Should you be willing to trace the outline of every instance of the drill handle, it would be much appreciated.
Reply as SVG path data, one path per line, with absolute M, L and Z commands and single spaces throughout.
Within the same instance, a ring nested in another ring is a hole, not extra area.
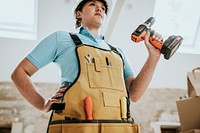
M 161 50 L 164 42 L 163 40 L 159 41 L 153 38 L 152 36 L 154 35 L 155 31 L 150 29 L 149 30 L 150 34 L 149 41 L 152 45 L 160 50 Z

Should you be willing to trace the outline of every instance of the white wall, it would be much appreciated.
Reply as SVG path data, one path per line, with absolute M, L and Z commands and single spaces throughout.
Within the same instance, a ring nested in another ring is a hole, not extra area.
M 72 19 L 71 10 L 74 0 L 71 2 L 68 0 L 39 0 L 38 23 L 38 40 L 36 41 L 21 40 L 17 39 L 0 38 L 0 59 L 1 63 L 0 68 L 0 81 L 11 81 L 10 78 L 11 73 L 17 65 L 27 54 L 35 45 L 39 40 L 51 32 L 58 29 L 69 30 L 73 30 L 73 23 Z M 146 0 L 126 0 L 124 5 L 123 10 L 119 16 L 116 26 L 110 38 L 109 43 L 118 45 L 123 48 L 129 58 L 134 69 L 136 74 L 139 72 L 147 57 L 147 51 L 142 43 L 138 44 L 133 43 L 130 39 L 130 35 L 137 26 L 144 21 L 153 14 L 154 1 Z M 192 69 L 196 67 L 200 66 L 200 55 L 196 55 L 176 53 L 170 60 L 165 60 L 162 56 L 157 68 L 155 74 L 149 87 L 152 88 L 181 88 L 185 89 L 187 87 L 186 82 L 186 73 Z M 48 66 L 43 68 L 38 73 L 33 76 L 33 80 L 37 82 L 50 82 L 59 83 L 60 79 L 58 69 L 53 63 Z
M 145 61 L 147 56 L 147 52 L 143 43 L 136 44 L 131 41 L 130 39 L 130 35 L 140 23 L 144 22 L 147 19 L 152 16 L 153 12 L 153 9 L 155 0 L 154 1 L 144 0 L 127 0 L 122 11 L 120 15 L 120 18 L 127 16 L 127 18 L 125 19 L 119 19 L 115 29 L 111 37 L 111 41 L 119 45 L 126 51 L 129 58 L 133 66 L 133 67 L 137 74 L 140 70 Z M 186 81 L 187 83 L 186 76 L 187 72 L 192 70 L 194 68 L 200 66 L 200 55 L 184 54 L 179 53 L 175 53 L 175 54 L 170 60 L 166 60 L 162 57 L 157 67 L 155 74 L 149 87 L 152 88 L 182 88 L 186 89 L 187 87 Z M 119 31 L 123 32 L 121 33 L 119 37 Z M 156 20 L 154 24 L 155 26 L 156 24 Z
M 38 41 L 51 32 L 52 32 L 58 29 L 65 30 L 72 30 L 74 25 L 73 22 L 71 9 L 73 5 L 73 3 L 68 0 L 38 0 L 38 39 L 37 41 L 33 41 L 16 39 L 0 38 L 0 59 L 1 63 L 0 68 L 0 81 L 11 81 L 10 76 L 13 70 L 17 65 L 27 54 L 34 47 Z M 50 66 L 45 67 L 35 75 L 33 76 L 33 80 L 39 82 L 58 82 L 59 84 L 60 76 L 59 78 L 58 68 L 53 64 L 48 65 Z

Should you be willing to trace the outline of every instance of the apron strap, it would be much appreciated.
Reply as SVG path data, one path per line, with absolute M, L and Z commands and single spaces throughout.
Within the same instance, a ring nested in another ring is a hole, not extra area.
M 72 39 L 76 45 L 77 46 L 83 44 L 79 37 L 77 35 L 73 33 L 69 33 Z M 116 48 L 113 46 L 107 43 L 111 50 L 115 52 L 120 55 L 120 54 L 117 49 L 118 48 Z
M 77 46 L 81 45 L 82 43 L 82 42 L 77 35 L 73 33 L 69 33 L 72 39 L 76 45 Z
M 129 120 L 79 120 L 73 119 L 75 120 L 57 120 L 50 122 L 50 125 L 55 124 L 59 124 L 63 123 L 65 124 L 80 123 L 125 123 L 134 124 L 135 123 L 133 119 Z
M 117 49 L 118 48 L 116 48 L 113 46 L 107 43 L 111 50 L 117 53 L 118 54 L 120 54 Z

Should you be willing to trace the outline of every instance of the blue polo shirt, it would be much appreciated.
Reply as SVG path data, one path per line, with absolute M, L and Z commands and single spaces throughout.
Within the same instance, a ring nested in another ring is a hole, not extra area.
M 27 59 L 31 62 L 39 69 L 40 69 L 48 64 L 52 62 L 56 63 L 59 67 L 61 72 L 61 84 L 65 82 L 71 82 L 71 83 L 77 78 L 79 70 L 78 62 L 75 50 L 76 46 L 70 36 L 68 32 L 64 31 L 57 31 L 50 34 L 41 40 L 27 56 Z M 110 50 L 110 48 L 104 40 L 104 37 L 101 35 L 96 38 L 93 37 L 90 33 L 87 28 L 83 27 L 79 27 L 75 32 L 81 40 L 83 44 L 85 44 L 89 45 L 108 50 Z M 118 51 L 121 53 L 125 64 L 124 71 L 124 78 L 126 78 L 130 76 L 133 76 L 133 71 L 127 58 L 120 48 L 117 47 Z

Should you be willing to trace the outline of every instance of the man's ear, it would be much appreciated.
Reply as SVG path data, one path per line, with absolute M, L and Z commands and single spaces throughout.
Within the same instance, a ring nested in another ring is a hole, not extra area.
M 76 13 L 76 18 L 81 18 L 81 13 L 82 12 L 78 11 Z

